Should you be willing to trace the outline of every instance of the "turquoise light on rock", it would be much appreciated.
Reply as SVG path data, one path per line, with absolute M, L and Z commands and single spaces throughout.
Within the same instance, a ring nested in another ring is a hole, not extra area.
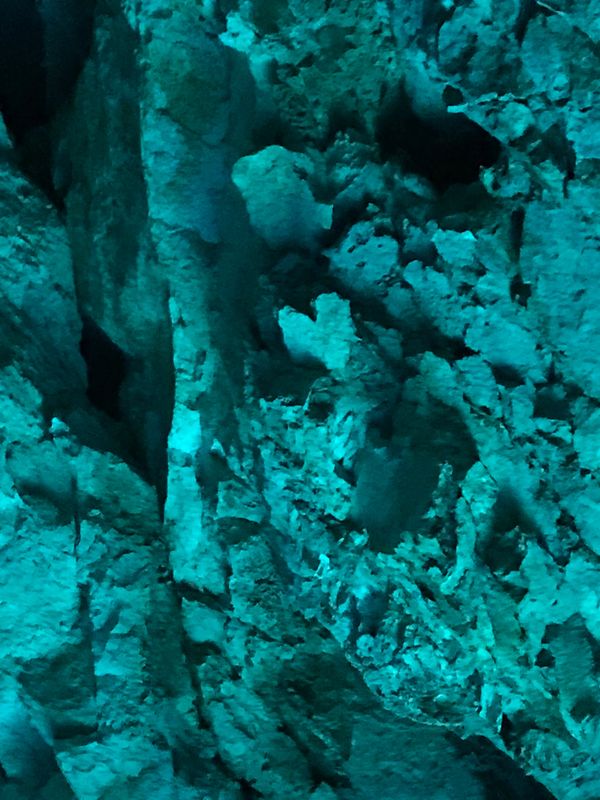
M 591 2 L 340 0 L 2 0 L 0 12 L 0 800 L 597 800 L 600 796 L 600 487 L 600 323 L 599 16 Z

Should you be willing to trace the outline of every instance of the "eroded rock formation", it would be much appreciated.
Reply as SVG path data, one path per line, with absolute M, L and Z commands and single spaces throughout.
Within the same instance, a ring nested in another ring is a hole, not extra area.
M 0 199 L 2 235 L 0 262 L 0 518 L 0 793 L 3 800 L 228 800 L 517 799 L 596 800 L 600 795 L 600 540 L 598 529 L 600 446 L 600 251 L 595 214 L 600 201 L 598 116 L 600 20 L 590 2 L 370 0 L 125 0 L 4 2 L 0 9 Z

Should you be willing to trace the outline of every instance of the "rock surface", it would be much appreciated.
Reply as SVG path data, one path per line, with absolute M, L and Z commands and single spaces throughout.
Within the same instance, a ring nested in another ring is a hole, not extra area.
M 455 800 L 596 800 L 600 795 L 600 312 L 600 242 L 595 210 L 600 206 L 600 18 L 589 2 L 337 0 L 45 0 L 41 3 L 5 1 L 0 9 L 0 382 L 0 797 L 4 800 L 336 800 Z

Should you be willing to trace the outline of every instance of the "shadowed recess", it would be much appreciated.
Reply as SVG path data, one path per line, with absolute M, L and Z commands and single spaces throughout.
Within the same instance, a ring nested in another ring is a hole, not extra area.
M 120 389 L 127 373 L 127 356 L 93 320 L 84 315 L 80 345 L 80 351 L 86 363 L 87 369 L 87 396 L 93 405 L 117 421 L 121 419 L 121 412 L 119 400 Z
M 0 106 L 6 125 L 19 145 L 31 130 L 46 123 L 71 94 L 89 51 L 92 37 L 95 0 L 2 0 L 0 7 Z
M 3 0 L 0 9 L 0 107 L 7 127 L 18 143 L 30 129 L 44 123 L 47 118 L 45 81 L 43 30 L 42 18 L 35 0 Z
M 500 157 L 501 146 L 498 140 L 463 114 L 445 113 L 424 120 L 415 112 L 405 89 L 402 87 L 384 101 L 378 124 L 376 135 L 382 157 L 386 160 L 399 159 L 410 170 L 425 177 L 438 189 L 443 191 L 455 184 L 469 184 L 478 180 L 481 167 L 491 167 Z

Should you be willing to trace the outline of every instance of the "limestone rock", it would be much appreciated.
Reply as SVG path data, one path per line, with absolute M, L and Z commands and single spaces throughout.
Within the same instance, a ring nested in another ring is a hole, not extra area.
M 331 227 L 331 207 L 317 203 L 307 183 L 307 170 L 312 164 L 306 155 L 293 153 L 277 146 L 271 146 L 253 155 L 242 158 L 233 167 L 232 178 L 245 200 L 252 224 L 270 246 L 275 248 L 294 247 L 304 247 L 311 250 L 317 246 L 319 234 Z
M 0 781 L 1 800 L 331 800 L 497 798 L 504 800 L 596 800 L 600 796 L 599 351 L 598 17 L 592 2 L 284 0 L 5 1 L 0 9 Z

